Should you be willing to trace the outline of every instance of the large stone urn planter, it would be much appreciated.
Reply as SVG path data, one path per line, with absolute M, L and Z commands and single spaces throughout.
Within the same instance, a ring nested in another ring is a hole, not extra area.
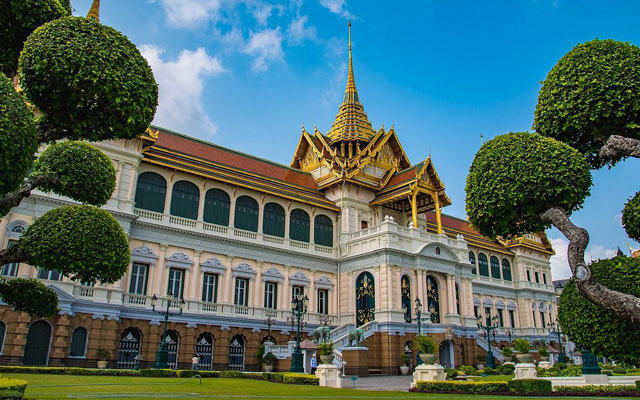
M 332 364 L 334 359 L 334 354 L 329 354 L 331 355 L 321 355 L 319 356 L 322 363 L 323 364 Z
M 406 376 L 408 375 L 410 369 L 408 365 L 402 365 L 401 367 L 400 365 L 401 375 Z
M 98 362 L 97 360 L 97 365 L 98 369 L 106 369 L 108 364 L 108 361 L 104 360 L 99 360 Z
M 429 353 L 425 354 L 421 353 L 419 356 L 423 364 L 428 365 L 434 365 L 437 359 L 437 355 L 435 354 Z

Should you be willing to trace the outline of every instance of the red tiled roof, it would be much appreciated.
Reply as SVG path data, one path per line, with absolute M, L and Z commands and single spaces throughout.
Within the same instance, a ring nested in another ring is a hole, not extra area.
M 188 137 L 164 130 L 163 128 L 154 127 L 154 129 L 159 129 L 159 137 L 154 146 L 162 147 L 173 151 L 177 151 L 213 162 L 223 164 L 227 166 L 270 178 L 283 181 L 315 190 L 318 187 L 310 174 L 252 156 L 221 147 L 214 144 L 204 142 L 197 139 Z
M 404 183 L 410 180 L 415 179 L 416 170 L 421 168 L 423 164 L 423 161 L 413 166 L 402 171 L 396 172 L 389 181 L 385 187 L 386 188 L 390 188 L 394 186 L 399 184 Z
M 512 252 L 498 241 L 482 235 L 470 225 L 468 221 L 463 220 L 443 214 L 441 214 L 441 220 L 443 229 L 448 236 L 454 237 L 458 234 L 462 234 L 467 242 L 471 245 L 502 252 L 512 254 Z M 427 212 L 426 215 L 428 231 L 436 232 L 436 221 L 435 212 Z

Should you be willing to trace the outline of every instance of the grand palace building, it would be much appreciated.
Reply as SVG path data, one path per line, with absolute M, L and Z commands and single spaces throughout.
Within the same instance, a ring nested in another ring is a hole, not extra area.
M 549 261 L 553 251 L 544 233 L 534 233 L 508 241 L 483 237 L 465 220 L 443 214 L 442 210 L 452 203 L 430 157 L 412 165 L 394 128 L 374 130 L 357 95 L 350 48 L 346 91 L 333 125 L 326 132 L 302 130 L 289 167 L 152 125 L 140 139 L 96 143 L 112 159 L 117 171 L 116 189 L 105 208 L 116 217 L 129 237 L 131 260 L 127 273 L 115 284 L 80 284 L 49 270 L 22 264 L 3 265 L 2 277 L 37 278 L 56 290 L 59 297 L 59 315 L 44 320 L 0 306 L 0 364 L 96 367 L 98 349 L 108 351 L 109 368 L 149 367 L 153 364 L 163 331 L 164 317 L 159 311 L 170 309 L 167 340 L 170 368 L 187 368 L 195 352 L 200 355 L 200 369 L 257 370 L 258 347 L 268 338 L 272 339 L 277 371 L 290 369 L 293 331 L 291 297 L 300 293 L 308 296 L 308 312 L 304 315 L 303 340 L 320 324 L 329 324 L 337 363 L 341 363 L 347 334 L 359 326 L 364 331 L 369 373 L 399 374 L 400 356 L 410 351 L 417 331 L 415 300 L 422 301 L 421 331 L 437 339 L 440 363 L 447 366 L 475 365 L 477 355 L 486 353 L 487 343 L 475 319 L 497 317 L 496 343 L 503 344 L 518 337 L 552 342 L 547 323 L 556 319 L 555 297 Z M 50 209 L 73 202 L 66 198 L 36 191 L 0 221 L 0 246 L 11 246 L 35 219 Z M 305 362 L 308 369 L 312 345 L 305 340 Z M 158 298 L 155 312 L 151 305 L 154 294 Z

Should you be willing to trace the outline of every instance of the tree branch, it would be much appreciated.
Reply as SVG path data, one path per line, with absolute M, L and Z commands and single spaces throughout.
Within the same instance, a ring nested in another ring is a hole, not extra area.
M 568 261 L 579 292 L 593 303 L 614 313 L 621 318 L 636 324 L 640 324 L 640 298 L 627 294 L 609 289 L 596 281 L 593 277 L 589 268 L 584 261 L 584 255 L 589 239 L 588 232 L 583 228 L 578 227 L 571 222 L 564 210 L 554 207 L 541 214 L 542 219 L 550 222 L 564 234 L 569 241 L 568 252 Z
M 26 255 L 19 246 L 13 246 L 11 247 L 0 250 L 0 266 L 9 263 L 17 263 L 21 262 L 26 261 Z
M 10 209 L 19 205 L 22 199 L 30 196 L 32 190 L 45 183 L 56 184 L 60 183 L 60 179 L 50 176 L 39 176 L 28 179 L 20 189 L 3 197 L 0 197 L 0 210 L 5 209 Z
M 621 158 L 628 157 L 640 158 L 640 140 L 639 140 L 618 135 L 610 135 L 604 146 L 602 146 L 599 152 L 599 156 L 603 159 L 608 160 L 617 160 Z

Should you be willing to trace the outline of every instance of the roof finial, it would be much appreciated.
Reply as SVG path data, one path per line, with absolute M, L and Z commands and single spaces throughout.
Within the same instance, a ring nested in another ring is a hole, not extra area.
M 349 61 L 348 78 L 347 85 L 344 98 L 342 103 L 359 103 L 359 101 L 355 85 L 353 70 L 352 56 L 351 35 L 351 23 L 350 20 L 348 24 L 349 38 Z
M 100 0 L 93 0 L 92 6 L 91 7 L 87 15 L 87 18 L 95 20 L 97 22 L 99 22 L 99 16 Z
M 351 48 L 352 50 L 351 43 L 351 23 L 349 20 L 348 24 L 349 40 L 349 59 L 351 59 Z

